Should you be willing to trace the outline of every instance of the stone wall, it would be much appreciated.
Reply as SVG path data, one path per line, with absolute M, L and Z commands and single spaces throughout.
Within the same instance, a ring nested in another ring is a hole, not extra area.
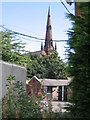
M 7 85 L 7 80 L 5 79 L 7 79 L 9 75 L 11 75 L 15 76 L 15 79 L 19 81 L 23 82 L 23 83 L 26 87 L 26 81 L 25 83 L 26 79 L 26 68 L 18 65 L 6 62 L 0 61 L 0 99 L 6 94 L 7 90 L 6 83 Z

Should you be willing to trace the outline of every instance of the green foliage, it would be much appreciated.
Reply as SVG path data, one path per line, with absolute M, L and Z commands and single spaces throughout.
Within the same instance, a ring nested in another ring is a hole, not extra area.
M 66 75 L 65 69 L 66 71 L 66 65 L 60 58 L 57 53 L 56 51 L 54 54 L 53 54 L 49 56 L 43 56 L 41 57 L 36 55 L 30 54 L 25 52 L 24 48 L 24 44 L 19 40 L 18 41 L 14 34 L 15 33 L 7 32 L 9 31 L 2 32 L 1 30 L 0 34 L 1 38 L 0 39 L 0 44 L 2 48 L 1 52 L 0 50 L 0 55 L 2 56 L 2 60 L 9 62 L 11 62 L 17 64 L 22 65 L 27 67 L 27 77 L 30 78 L 35 75 L 39 78 L 53 78 L 57 79 L 60 78 L 64 78 L 68 77 Z
M 66 78 L 66 74 L 65 69 L 66 71 L 66 65 L 60 58 L 57 53 L 56 51 L 55 53 L 49 56 L 45 56 L 39 57 L 36 55 L 31 55 L 31 60 L 33 60 L 29 62 L 27 66 L 28 66 L 27 68 L 28 72 L 27 70 L 28 74 L 28 76 L 31 77 L 35 75 L 40 78 L 52 78 L 50 79 L 56 78 L 54 79 L 62 78 Z
M 90 116 L 90 109 L 88 109 L 88 107 L 90 103 L 90 98 L 87 96 L 90 96 L 90 78 L 89 74 L 90 68 L 89 62 L 90 56 L 90 43 L 89 36 L 88 27 L 90 27 L 89 20 L 89 6 L 88 8 L 89 3 L 79 3 L 79 8 L 80 16 L 68 15 L 68 16 L 72 22 L 73 26 L 71 30 L 68 31 L 69 39 L 69 43 L 70 49 L 68 51 L 69 55 L 68 62 L 69 62 L 68 67 L 68 71 L 71 76 L 74 76 L 74 78 L 71 83 L 70 85 L 72 90 L 71 101 L 69 101 L 73 103 L 73 105 L 69 107 L 71 113 L 73 117 L 78 118 L 89 118 Z
M 9 76 L 7 80 L 8 80 L 8 86 L 7 84 L 8 90 L 8 92 L 4 97 L 2 101 L 2 118 L 13 118 L 11 119 L 16 118 L 41 118 L 42 116 L 41 117 L 40 107 L 38 103 L 34 100 L 32 99 L 30 95 L 27 94 L 23 85 L 21 82 L 15 80 L 14 76 Z
M 1 49 L 0 53 L 1 59 L 4 61 L 10 62 L 22 65 L 25 63 L 26 56 L 25 56 L 21 53 L 26 51 L 24 51 L 24 42 L 23 44 L 20 40 L 16 39 L 15 35 L 13 35 L 15 34 L 7 31 L 3 32 L 2 30 L 0 33 L 1 38 L 0 36 L 0 40 Z
M 61 118 L 65 115 L 63 114 L 62 116 L 61 110 L 57 112 L 58 111 L 54 112 L 53 113 L 51 101 L 49 99 L 47 102 L 47 106 L 46 103 L 41 102 L 40 96 L 38 99 L 34 94 L 29 95 L 26 93 L 25 86 L 20 82 L 15 79 L 15 77 L 10 75 L 7 79 L 8 83 L 6 86 L 7 86 L 8 90 L 7 94 L 6 94 L 2 100 L 2 119 L 14 119 L 14 118 L 18 119 L 23 118 L 28 119 L 32 118 L 30 119 L 46 119 L 44 118 L 52 119 Z M 67 116 L 66 117 L 67 119 Z

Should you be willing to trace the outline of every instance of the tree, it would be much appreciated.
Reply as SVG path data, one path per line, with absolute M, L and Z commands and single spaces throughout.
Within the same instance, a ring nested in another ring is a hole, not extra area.
M 65 68 L 66 70 L 65 64 L 60 58 L 57 53 L 56 51 L 55 53 L 49 56 L 46 56 L 42 58 L 42 62 L 44 65 L 46 69 L 46 74 L 45 72 L 46 78 L 56 79 L 60 78 L 58 79 L 62 78 L 66 78 Z
M 3 31 L 5 32 L 1 31 L 0 34 L 1 38 L 0 36 L 0 43 L 1 47 L 0 48 L 1 48 L 0 55 L 2 60 L 5 61 L 15 63 L 17 64 L 24 65 L 24 64 L 27 60 L 26 61 L 27 57 L 26 54 L 22 54 L 25 53 L 24 46 L 25 48 L 24 44 L 25 43 L 22 43 L 19 39 L 18 41 L 16 37 L 15 37 L 14 33 L 7 31 Z
M 27 69 L 27 77 L 30 78 L 34 76 L 35 75 L 39 78 L 52 78 L 56 79 L 61 78 L 66 78 L 66 74 L 65 72 L 66 68 L 66 64 L 61 60 L 56 51 L 54 54 L 53 54 L 49 56 L 45 56 L 39 57 L 39 56 L 27 53 L 25 53 L 24 47 L 23 43 L 19 40 L 17 42 L 17 39 L 14 34 L 15 33 L 12 33 L 8 31 L 3 32 L 1 31 L 0 33 L 1 37 L 0 41 L 2 49 L 0 55 L 1 53 L 2 60 L 13 63 L 21 65 L 25 65 L 26 63 Z
M 65 69 L 66 71 L 66 65 L 60 58 L 57 53 L 56 51 L 55 53 L 49 56 L 42 56 L 41 58 L 36 55 L 31 55 L 31 60 L 28 64 L 27 67 L 28 65 L 27 71 L 29 72 L 27 72 L 29 77 L 31 77 L 35 75 L 40 78 L 48 78 L 55 79 L 62 78 L 66 78 L 66 74 Z
M 69 66 L 68 71 L 72 77 L 73 75 L 74 77 L 70 85 L 71 89 L 72 89 L 72 93 L 70 102 L 74 104 L 69 107 L 70 111 L 74 117 L 79 118 L 89 118 L 90 116 L 90 109 L 88 109 L 88 107 L 90 103 L 90 98 L 87 96 L 90 96 L 90 77 L 89 73 L 90 69 L 90 65 L 89 65 L 88 61 L 90 58 L 90 43 L 89 36 L 88 27 L 90 27 L 89 20 L 89 3 L 79 3 L 79 10 L 80 14 L 79 16 L 69 15 L 68 16 L 72 21 L 73 26 L 71 30 L 68 31 L 69 39 L 69 43 L 70 49 L 68 51 L 69 55 L 68 62 L 69 63 L 68 66 Z

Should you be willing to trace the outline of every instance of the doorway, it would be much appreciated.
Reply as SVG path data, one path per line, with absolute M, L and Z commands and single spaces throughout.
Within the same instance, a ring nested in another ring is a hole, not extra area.
M 62 101 L 62 86 L 59 86 L 58 95 L 58 101 Z

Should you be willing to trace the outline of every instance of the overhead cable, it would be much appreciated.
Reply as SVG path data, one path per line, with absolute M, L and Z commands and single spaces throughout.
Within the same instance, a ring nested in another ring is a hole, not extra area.
M 34 36 L 28 35 L 14 31 L 7 28 L 2 25 L 0 25 L 0 27 L 4 28 L 4 29 L 14 33 L 14 34 L 19 35 L 26 37 L 31 38 L 42 41 L 45 41 L 45 39 L 36 37 Z M 69 40 L 53 40 L 51 41 L 58 42 L 67 42 Z
M 60 0 L 62 4 L 68 12 L 70 14 L 71 14 L 67 7 L 65 5 L 62 1 L 63 0 Z

